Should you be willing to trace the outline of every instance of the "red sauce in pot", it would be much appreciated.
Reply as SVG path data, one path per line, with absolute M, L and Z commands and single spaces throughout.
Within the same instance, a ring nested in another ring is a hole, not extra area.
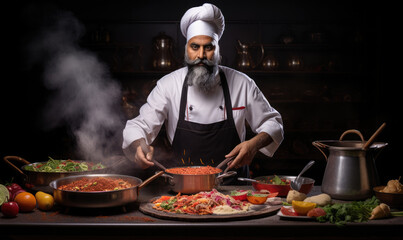
M 185 167 L 171 168 L 166 170 L 167 173 L 185 175 L 201 175 L 216 174 L 221 172 L 222 171 L 221 169 L 209 166 L 202 166 L 198 167 Z

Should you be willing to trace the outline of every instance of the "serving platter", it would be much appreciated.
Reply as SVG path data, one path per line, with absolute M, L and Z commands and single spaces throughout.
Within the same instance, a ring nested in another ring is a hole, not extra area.
M 280 209 L 282 205 L 268 205 L 270 204 L 255 205 L 251 206 L 250 210 L 246 212 L 234 214 L 228 214 L 218 215 L 214 214 L 208 215 L 194 215 L 178 213 L 170 213 L 162 211 L 157 210 L 153 208 L 153 201 L 160 197 L 157 197 L 152 199 L 148 202 L 140 204 L 139 210 L 143 213 L 150 216 L 162 219 L 184 221 L 230 221 L 250 219 L 263 217 L 273 215 Z

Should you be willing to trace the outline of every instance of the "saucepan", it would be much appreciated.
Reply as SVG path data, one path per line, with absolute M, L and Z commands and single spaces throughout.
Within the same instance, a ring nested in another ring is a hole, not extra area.
M 279 193 L 278 196 L 287 196 L 288 193 L 291 188 L 290 187 L 290 182 L 294 180 L 297 177 L 295 176 L 277 175 L 277 178 L 278 177 L 284 181 L 285 181 L 285 185 L 276 184 L 272 184 L 270 183 L 271 181 L 276 175 L 271 175 L 267 176 L 260 176 L 253 179 L 243 178 L 238 178 L 238 180 L 243 181 L 247 181 L 252 182 L 252 186 L 253 186 L 255 190 L 259 191 L 263 190 L 267 190 L 272 193 L 277 192 Z M 304 177 L 300 177 L 300 181 L 302 181 L 302 184 L 300 189 L 299 192 L 307 194 L 312 190 L 315 180 L 311 178 Z
M 165 171 L 164 177 L 168 178 L 169 185 L 172 191 L 179 193 L 191 194 L 196 193 L 203 191 L 210 191 L 221 183 L 224 178 L 236 175 L 238 173 L 234 171 L 226 171 L 229 169 L 222 170 L 219 168 L 223 166 L 234 158 L 227 158 L 220 164 L 215 168 L 217 173 L 203 174 L 186 174 L 172 173 L 171 170 L 176 168 L 166 168 L 154 159 L 153 162 L 159 167 Z M 189 166 L 189 168 L 202 168 L 207 166 Z
M 51 182 L 49 185 L 53 190 L 53 195 L 56 203 L 67 207 L 90 208 L 100 208 L 122 206 L 135 201 L 138 199 L 140 189 L 145 186 L 153 180 L 162 175 L 165 172 L 160 171 L 143 182 L 141 179 L 133 176 L 114 174 L 92 174 L 72 176 L 58 179 Z M 62 190 L 58 188 L 61 186 L 85 178 L 95 178 L 97 177 L 118 178 L 126 181 L 132 185 L 132 187 L 118 190 L 108 191 L 86 192 L 72 191 Z

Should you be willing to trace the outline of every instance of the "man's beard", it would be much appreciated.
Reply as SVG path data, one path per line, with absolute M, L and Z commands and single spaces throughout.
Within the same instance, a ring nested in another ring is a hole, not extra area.
M 220 80 L 217 76 L 219 70 L 218 65 L 218 61 L 213 60 L 203 59 L 190 60 L 185 51 L 185 61 L 188 67 L 188 85 L 190 86 L 194 85 L 203 92 L 208 93 L 210 92 L 219 84 Z

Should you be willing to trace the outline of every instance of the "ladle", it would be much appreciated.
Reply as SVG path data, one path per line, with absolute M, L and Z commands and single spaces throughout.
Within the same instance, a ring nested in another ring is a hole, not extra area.
M 312 161 L 309 162 L 302 170 L 296 178 L 292 181 L 291 180 L 290 187 L 294 190 L 299 191 L 302 185 L 302 181 L 300 181 L 300 176 L 312 166 L 312 165 L 316 162 L 312 160 Z
M 364 150 L 366 150 L 371 146 L 375 139 L 385 127 L 386 125 L 386 123 L 383 123 L 370 138 L 364 145 L 362 148 Z

